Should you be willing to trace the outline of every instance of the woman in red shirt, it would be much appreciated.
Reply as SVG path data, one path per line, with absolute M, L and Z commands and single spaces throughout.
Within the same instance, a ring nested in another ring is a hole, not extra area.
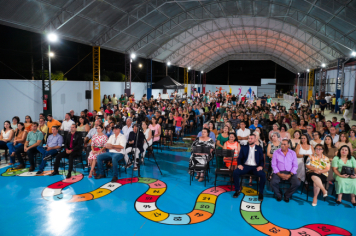
M 177 110 L 175 113 L 174 119 L 175 121 L 175 126 L 176 126 L 175 130 L 178 135 L 179 133 L 182 128 L 182 123 L 183 119 L 179 113 L 178 112 Z

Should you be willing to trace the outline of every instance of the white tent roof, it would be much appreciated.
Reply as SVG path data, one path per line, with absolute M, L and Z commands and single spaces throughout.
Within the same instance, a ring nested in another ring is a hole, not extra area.
M 236 1 L 222 0 L 117 0 L 0 0 L 0 24 L 11 26 L 40 33 L 56 31 L 62 38 L 91 45 L 97 45 L 103 48 L 124 53 L 134 52 L 139 56 L 162 62 L 170 61 L 174 65 L 200 70 L 209 71 L 228 60 L 272 60 L 293 72 L 301 71 L 319 66 L 323 63 L 328 64 L 335 63 L 337 58 L 348 56 L 355 49 L 356 35 L 356 0 L 240 0 Z

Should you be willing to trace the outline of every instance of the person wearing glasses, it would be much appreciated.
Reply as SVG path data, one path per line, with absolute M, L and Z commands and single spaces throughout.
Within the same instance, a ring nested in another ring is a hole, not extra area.
M 314 127 L 312 125 L 308 125 L 307 128 L 307 133 L 304 134 L 307 136 L 307 137 L 309 141 L 309 142 L 313 140 L 313 133 Z
M 280 191 L 279 186 L 280 181 L 284 180 L 285 181 L 289 181 L 291 184 L 290 188 L 285 192 L 284 197 L 284 202 L 288 202 L 293 193 L 297 190 L 301 183 L 297 176 L 298 163 L 296 153 L 289 149 L 289 141 L 285 139 L 281 141 L 281 149 L 276 150 L 273 154 L 272 163 L 273 175 L 271 181 L 271 186 L 273 190 L 276 195 L 277 201 L 282 201 L 282 195 Z
M 310 155 L 306 161 L 306 165 L 307 171 L 306 175 L 308 182 L 309 185 L 313 184 L 314 191 L 314 195 L 313 199 L 312 206 L 316 206 L 317 204 L 317 198 L 321 189 L 324 198 L 328 197 L 327 191 L 322 183 L 327 181 L 328 176 L 330 167 L 330 163 L 329 158 L 324 155 L 323 154 L 324 149 L 322 144 L 318 144 L 315 146 L 315 150 L 314 154 Z
M 96 164 L 97 156 L 102 153 L 104 153 L 106 149 L 105 146 L 106 142 L 108 141 L 108 137 L 104 134 L 104 128 L 102 124 L 101 124 L 96 127 L 97 133 L 98 134 L 94 134 L 91 140 L 91 152 L 89 153 L 88 162 L 89 160 L 89 165 L 91 168 L 90 172 L 88 177 L 91 178 L 93 174 L 96 176 L 95 168 Z
M 353 150 L 351 142 L 349 142 L 349 138 L 347 134 L 348 133 L 343 132 L 341 133 L 340 133 L 339 137 L 339 141 L 335 144 L 335 148 L 336 147 L 339 149 L 343 146 L 345 145 L 349 147 L 351 151 L 352 150 Z
M 310 141 L 310 145 L 311 145 L 315 148 L 316 145 L 319 144 L 323 145 L 325 143 L 323 142 L 325 141 L 321 140 L 321 136 L 320 132 L 317 131 L 313 133 L 313 140 Z

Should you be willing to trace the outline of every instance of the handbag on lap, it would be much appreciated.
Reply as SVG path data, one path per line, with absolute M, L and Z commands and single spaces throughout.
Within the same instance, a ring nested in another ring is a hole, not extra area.
M 342 166 L 341 175 L 346 175 L 344 174 L 351 176 L 349 175 L 354 175 L 354 168 L 345 166 Z

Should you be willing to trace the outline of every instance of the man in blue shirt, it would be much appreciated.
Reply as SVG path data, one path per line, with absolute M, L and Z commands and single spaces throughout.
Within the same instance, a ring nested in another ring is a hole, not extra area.
M 63 142 L 63 137 L 59 134 L 58 133 L 58 126 L 52 126 L 52 135 L 49 136 L 47 140 L 47 144 L 45 147 L 39 146 L 37 146 L 37 150 L 42 154 L 42 161 L 39 168 L 39 171 L 36 173 L 37 175 L 42 174 L 43 170 L 46 165 L 47 160 L 56 155 L 61 150 Z
M 198 127 L 200 123 L 200 121 L 199 117 L 201 116 L 199 110 L 199 108 L 198 110 L 195 104 L 193 107 L 193 109 L 195 113 L 197 118 L 196 120 Z
M 153 116 L 153 111 L 151 110 L 148 111 L 149 115 L 148 113 L 147 117 L 151 122 L 151 120 L 154 115 Z
M 340 95 L 340 98 L 337 99 L 338 106 L 339 108 L 338 107 L 339 111 L 339 114 L 341 114 L 341 108 L 345 103 L 345 98 L 344 100 L 343 95 Z

